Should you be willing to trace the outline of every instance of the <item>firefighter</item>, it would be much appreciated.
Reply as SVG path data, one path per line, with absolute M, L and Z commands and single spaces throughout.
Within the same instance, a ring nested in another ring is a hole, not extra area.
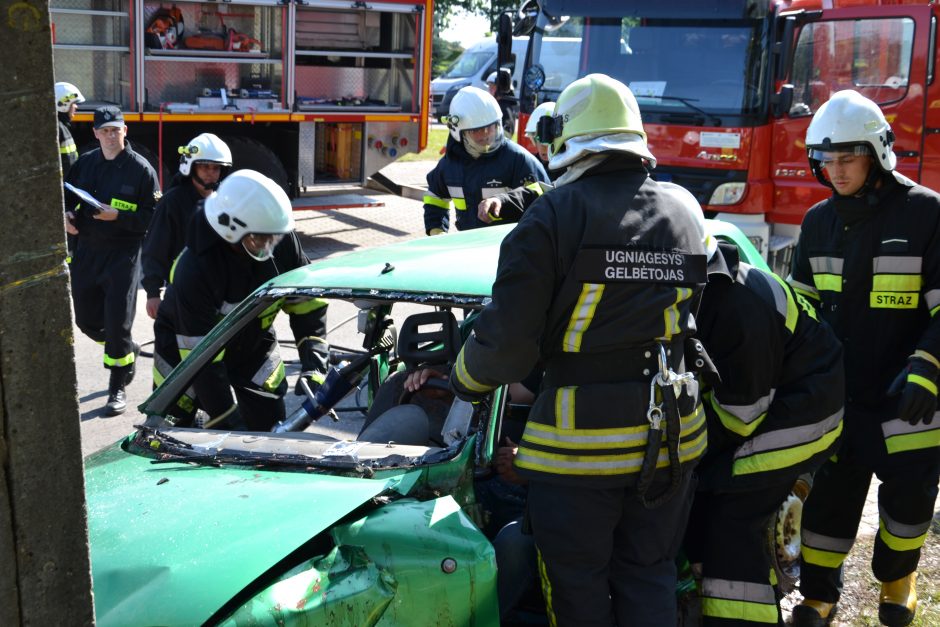
M 75 237 L 75 246 L 70 265 L 71 285 L 76 324 L 85 335 L 104 345 L 104 367 L 110 370 L 106 415 L 122 414 L 126 408 L 125 386 L 133 379 L 139 347 L 132 339 L 132 326 L 136 309 L 137 287 L 140 277 L 141 244 L 151 220 L 155 203 L 160 199 L 160 188 L 154 168 L 126 142 L 127 131 L 121 110 L 115 106 L 103 106 L 95 110 L 93 121 L 94 133 L 101 147 L 82 155 L 69 170 L 66 180 L 74 186 L 92 195 L 100 206 L 96 206 L 71 192 L 66 191 L 66 207 L 77 207 L 66 212 L 66 232 Z
M 55 93 L 58 122 L 59 142 L 59 148 L 63 177 L 67 175 L 70 168 L 78 159 L 78 150 L 71 133 L 71 123 L 74 117 L 78 104 L 86 100 L 76 86 L 67 82 L 56 82 L 55 87 Z
M 767 543 L 767 526 L 801 474 L 813 472 L 836 449 L 843 426 L 844 375 L 841 346 L 828 324 L 820 320 L 811 303 L 775 275 L 740 261 L 737 247 L 705 237 L 709 257 L 708 280 L 696 318 L 696 338 L 702 342 L 720 378 L 712 378 L 703 390 L 708 427 L 709 450 L 696 470 L 698 485 L 684 545 L 689 561 L 701 565 L 701 610 L 703 626 L 760 625 L 783 625 Z M 696 346 L 694 359 L 707 359 Z M 704 215 L 698 210 L 698 216 L 704 234 Z
M 486 92 L 474 87 L 465 87 L 458 92 L 451 103 L 448 117 L 449 135 L 445 155 L 427 176 L 428 190 L 424 198 L 424 222 L 427 235 L 438 235 L 449 230 L 451 202 L 456 210 L 456 228 L 460 231 L 487 225 L 477 217 L 476 208 L 482 199 L 536 181 L 548 182 L 548 178 L 544 169 L 532 155 L 515 143 L 506 139 L 500 131 L 501 111 L 495 99 Z
M 477 400 L 501 384 L 521 380 L 540 361 L 546 369 L 538 396 L 530 412 L 515 462 L 518 472 L 529 481 L 528 514 L 538 549 L 547 610 L 557 625 L 668 625 L 676 622 L 676 554 L 691 502 L 691 468 L 706 448 L 706 423 L 693 376 L 681 367 L 684 340 L 694 329 L 690 311 L 706 279 L 706 257 L 689 210 L 697 202 L 684 188 L 650 179 L 647 168 L 655 166 L 634 96 L 625 85 L 605 75 L 591 74 L 570 84 L 559 97 L 554 117 L 541 119 L 552 142 L 552 169 L 568 168 L 554 190 L 535 201 L 502 243 L 491 303 L 481 313 L 450 374 L 451 387 L 464 400 Z
M 515 222 L 532 202 L 549 188 L 546 184 L 539 182 L 534 182 L 507 192 L 481 200 L 478 206 L 478 218 L 485 223 L 490 223 L 504 219 Z M 548 169 L 550 142 L 540 141 L 537 134 L 537 122 L 543 117 L 552 115 L 555 106 L 555 102 L 543 102 L 535 108 L 527 122 L 524 134 L 537 148 L 539 160 L 548 173 L 552 180 L 561 173 Z
M 502 113 L 501 124 L 504 132 L 507 138 L 511 139 L 515 133 L 518 108 L 518 102 L 511 84 L 508 92 L 501 95 L 498 88 L 498 71 L 493 71 L 488 76 L 486 80 L 487 90 L 497 101 Z
M 185 248 L 177 260 L 155 323 L 154 385 L 158 384 L 225 315 L 262 284 L 287 271 L 309 264 L 294 228 L 291 203 L 283 189 L 272 180 L 253 170 L 238 170 L 224 179 L 217 190 L 204 200 L 191 221 Z M 224 351 L 198 374 L 190 391 L 179 399 L 172 414 L 183 426 L 191 422 L 198 407 L 210 416 L 204 427 L 266 431 L 285 417 L 284 396 L 288 386 L 272 323 L 279 310 L 288 312 L 302 367 L 294 392 L 303 394 L 300 379 L 305 379 L 314 391 L 322 382 L 328 367 L 329 348 L 325 339 L 327 303 L 317 298 L 297 303 L 276 302 L 228 343 Z
M 169 280 L 169 275 L 172 264 L 184 247 L 186 229 L 199 201 L 207 197 L 219 187 L 220 180 L 227 174 L 232 165 L 232 154 L 227 144 L 214 134 L 204 133 L 195 137 L 185 146 L 179 148 L 180 162 L 178 175 L 174 177 L 174 183 L 157 204 L 152 224 L 144 241 L 142 254 L 143 278 L 141 282 L 147 296 L 146 309 L 148 315 L 155 320 L 160 301 L 162 291 Z
M 804 218 L 789 280 L 795 289 L 818 303 L 817 310 L 844 344 L 846 371 L 846 415 L 842 449 L 819 469 L 802 515 L 801 591 L 805 600 L 794 609 L 794 625 L 823 625 L 831 621 L 842 589 L 842 565 L 853 544 L 873 472 L 882 481 L 878 493 L 880 524 L 873 551 L 872 570 L 881 584 L 879 617 L 888 626 L 908 625 L 916 614 L 916 573 L 922 546 L 931 523 L 940 475 L 940 422 L 935 419 L 940 344 L 940 195 L 895 172 L 894 135 L 878 105 L 853 90 L 839 91 L 815 113 L 807 131 L 806 141 L 809 163 L 818 180 L 833 190 L 832 197 L 813 206 Z

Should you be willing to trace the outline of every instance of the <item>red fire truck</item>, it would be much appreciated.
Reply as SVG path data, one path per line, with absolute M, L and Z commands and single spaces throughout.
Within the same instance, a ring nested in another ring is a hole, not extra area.
M 708 215 L 735 223 L 744 230 L 779 272 L 786 274 L 803 215 L 810 206 L 830 193 L 814 179 L 807 162 L 803 138 L 812 115 L 836 90 L 854 89 L 880 104 L 897 137 L 898 171 L 934 189 L 940 190 L 940 85 L 936 79 L 938 4 L 904 0 L 674 0 L 663 2 L 628 0 L 531 0 L 519 10 L 515 33 L 531 35 L 520 97 L 520 125 L 539 102 L 556 99 L 562 89 L 577 78 L 593 72 L 606 73 L 628 84 L 637 97 L 652 151 L 659 161 L 652 176 L 683 185 L 696 195 Z M 581 43 L 567 55 L 542 55 L 542 37 L 570 38 Z
M 385 0 L 367 3 L 347 0 L 228 0 L 224 2 L 184 0 L 50 0 L 55 79 L 76 84 L 87 100 L 79 108 L 73 133 L 80 148 L 95 146 L 90 127 L 93 108 L 106 103 L 119 105 L 124 112 L 133 146 L 149 158 L 165 181 L 176 169 L 179 148 L 200 132 L 215 132 L 232 147 L 235 166 L 257 169 L 277 180 L 293 195 L 320 187 L 363 183 L 367 177 L 406 152 L 420 151 L 427 141 L 433 0 Z

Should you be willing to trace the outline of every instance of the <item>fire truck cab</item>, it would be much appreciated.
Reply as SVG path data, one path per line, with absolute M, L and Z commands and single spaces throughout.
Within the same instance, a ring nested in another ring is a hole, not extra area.
M 915 181 L 940 191 L 940 90 L 936 78 L 938 4 L 900 0 L 685 0 L 656 3 L 636 0 L 530 0 L 520 9 L 515 25 L 516 34 L 531 34 L 520 97 L 521 125 L 538 102 L 555 99 L 572 80 L 593 72 L 607 73 L 630 86 L 640 106 L 651 149 L 659 161 L 651 176 L 683 185 L 695 195 L 709 216 L 736 223 L 753 241 L 777 271 L 786 276 L 802 218 L 808 208 L 831 193 L 815 179 L 807 163 L 804 138 L 812 114 L 837 90 L 853 89 L 880 104 L 897 137 L 898 170 Z M 543 59 L 540 48 L 543 36 L 581 39 L 578 59 L 561 64 Z

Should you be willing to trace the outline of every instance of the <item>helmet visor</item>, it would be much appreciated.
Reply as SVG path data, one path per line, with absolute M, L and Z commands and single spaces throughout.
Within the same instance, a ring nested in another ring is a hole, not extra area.
M 242 240 L 242 245 L 246 252 L 256 261 L 264 261 L 271 258 L 274 249 L 283 238 L 285 234 L 268 234 L 248 233 Z
M 500 147 L 502 143 L 503 135 L 499 121 L 493 123 L 479 128 L 466 130 L 462 131 L 461 135 L 466 147 L 472 152 L 480 154 L 486 154 L 494 151 Z
M 809 159 L 814 160 L 819 162 L 821 167 L 825 168 L 829 165 L 835 163 L 839 163 L 844 165 L 849 162 L 854 162 L 857 157 L 862 156 L 871 156 L 871 150 L 866 144 L 856 144 L 854 145 L 826 150 L 815 148 L 809 148 Z

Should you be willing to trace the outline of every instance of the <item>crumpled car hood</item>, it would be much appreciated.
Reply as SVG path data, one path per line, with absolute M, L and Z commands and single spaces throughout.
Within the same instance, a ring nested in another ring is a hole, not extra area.
M 203 623 L 226 601 L 292 551 L 354 509 L 383 491 L 394 479 L 371 480 L 307 473 L 200 466 L 178 463 L 153 464 L 150 459 L 124 452 L 118 443 L 86 459 L 86 488 L 97 625 L 193 625 Z

